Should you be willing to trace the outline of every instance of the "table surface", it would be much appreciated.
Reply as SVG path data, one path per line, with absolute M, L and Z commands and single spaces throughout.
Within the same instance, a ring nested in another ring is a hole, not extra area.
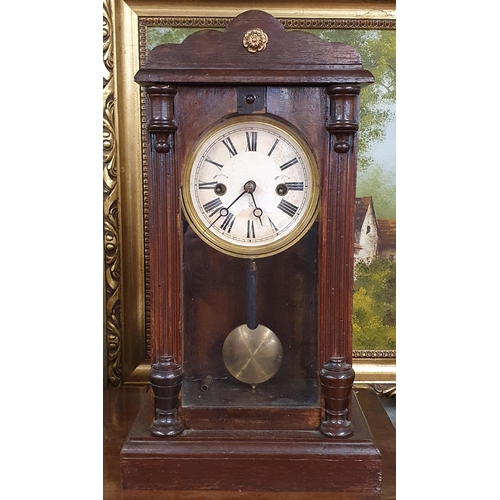
M 125 386 L 118 388 L 104 388 L 103 415 L 104 423 L 103 434 L 104 438 L 103 461 L 103 500 L 286 500 L 320 500 L 347 499 L 352 497 L 347 494 L 334 496 L 329 492 L 255 492 L 185 491 L 121 490 L 120 481 L 120 452 L 126 437 L 144 400 L 147 388 L 135 386 Z M 376 393 L 368 388 L 354 388 L 374 438 L 375 444 L 382 454 L 382 483 L 381 500 L 391 500 L 396 498 L 396 431 Z

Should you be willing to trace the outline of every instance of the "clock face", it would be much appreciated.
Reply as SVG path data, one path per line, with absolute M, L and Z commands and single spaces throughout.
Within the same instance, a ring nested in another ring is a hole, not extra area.
M 301 238 L 314 222 L 318 207 L 318 177 L 317 168 L 309 148 L 291 128 L 269 117 L 247 115 L 228 119 L 211 129 L 200 138 L 191 155 L 185 170 L 182 191 L 182 198 L 185 214 L 196 233 L 207 243 L 218 250 L 234 256 L 255 258 L 269 256 L 285 250 Z

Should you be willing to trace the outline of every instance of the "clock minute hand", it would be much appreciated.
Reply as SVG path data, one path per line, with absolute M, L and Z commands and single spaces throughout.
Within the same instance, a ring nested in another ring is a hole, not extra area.
M 209 228 L 213 226 L 221 217 L 227 216 L 229 212 L 228 213 L 229 208 L 237 202 L 247 191 L 245 189 L 243 192 L 239 194 L 227 208 L 224 207 L 219 210 L 219 216 L 213 221 L 211 223 L 208 227 Z
M 237 196 L 237 198 L 226 208 L 228 209 L 238 201 L 246 192 L 245 190 Z

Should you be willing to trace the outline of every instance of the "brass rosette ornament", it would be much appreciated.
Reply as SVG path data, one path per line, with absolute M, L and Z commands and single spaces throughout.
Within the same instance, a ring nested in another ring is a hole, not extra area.
M 262 30 L 258 28 L 254 28 L 246 32 L 244 36 L 243 43 L 244 47 L 246 47 L 249 52 L 254 53 L 259 52 L 265 49 L 267 45 L 268 41 L 268 37 Z

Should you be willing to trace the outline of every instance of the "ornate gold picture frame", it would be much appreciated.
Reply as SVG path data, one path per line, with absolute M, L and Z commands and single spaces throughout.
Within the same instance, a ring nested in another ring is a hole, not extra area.
M 103 95 L 104 247 L 104 317 L 105 381 L 107 385 L 142 384 L 147 382 L 149 344 L 148 291 L 148 232 L 147 181 L 144 171 L 143 145 L 145 141 L 142 108 L 145 100 L 133 78 L 148 52 L 148 27 L 157 26 L 176 28 L 224 28 L 232 18 L 250 8 L 235 1 L 179 1 L 172 5 L 167 5 L 159 0 L 103 0 L 103 62 L 104 66 Z M 289 29 L 365 29 L 395 30 L 395 1 L 338 2 L 332 7 L 332 2 L 322 1 L 305 2 L 286 1 L 252 1 L 252 8 L 266 11 L 278 18 Z M 353 353 L 357 384 L 370 383 L 382 391 L 393 390 L 395 383 L 396 351 L 387 349 L 373 350 L 358 350 Z

